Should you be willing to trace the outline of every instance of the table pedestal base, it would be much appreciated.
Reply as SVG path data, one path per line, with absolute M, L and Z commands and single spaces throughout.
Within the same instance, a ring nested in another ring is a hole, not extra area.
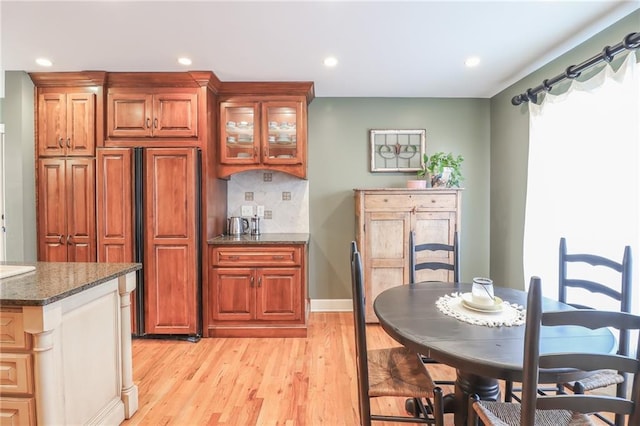
M 457 374 L 457 378 L 455 384 L 455 397 L 456 405 L 462 405 L 456 407 L 454 417 L 454 422 L 456 426 L 462 426 L 466 425 L 467 417 L 467 412 L 469 396 L 473 394 L 477 394 L 481 400 L 494 400 L 496 401 L 500 399 L 500 394 L 499 383 L 497 379 L 490 378 L 468 373 L 460 370 L 456 370 Z

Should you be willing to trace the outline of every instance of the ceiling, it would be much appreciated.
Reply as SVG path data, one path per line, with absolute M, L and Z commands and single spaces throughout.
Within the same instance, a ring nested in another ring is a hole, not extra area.
M 314 81 L 316 97 L 450 97 L 489 98 L 640 7 L 640 0 L 437 1 L 206 1 L 44 1 L 40 2 L 1 0 L 1 68 L 10 71 L 69 71 L 92 70 L 119 71 L 162 71 L 211 70 L 223 81 Z M 466 69 L 463 61 L 472 54 L 481 57 L 480 66 Z M 53 67 L 43 69 L 34 64 L 36 57 L 46 57 L 53 61 Z M 331 54 L 340 61 L 334 69 L 325 67 L 322 60 Z M 193 62 L 188 68 L 177 63 L 178 56 L 189 56 Z M 622 40 L 611 40 L 611 46 Z

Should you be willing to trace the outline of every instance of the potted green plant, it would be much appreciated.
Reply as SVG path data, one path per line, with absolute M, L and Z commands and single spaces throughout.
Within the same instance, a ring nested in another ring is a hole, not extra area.
M 464 160 L 461 155 L 454 156 L 452 153 L 437 152 L 430 156 L 423 154 L 423 168 L 417 172 L 418 177 L 427 178 L 427 174 L 430 178 L 432 187 L 459 187 L 463 177 L 461 171 L 461 164 Z

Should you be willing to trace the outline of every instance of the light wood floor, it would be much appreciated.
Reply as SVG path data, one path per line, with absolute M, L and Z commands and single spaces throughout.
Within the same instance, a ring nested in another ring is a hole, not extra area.
M 356 375 L 355 370 L 353 324 L 351 313 L 312 313 L 310 317 L 308 338 L 219 338 L 203 339 L 196 343 L 177 341 L 136 339 L 133 343 L 133 359 L 134 381 L 139 387 L 139 410 L 131 419 L 124 422 L 124 426 L 143 425 L 227 425 L 240 426 L 261 425 L 332 425 L 359 425 Z M 374 348 L 398 345 L 378 325 L 368 325 L 368 347 Z M 372 412 L 404 413 L 404 400 L 381 398 L 373 401 Z M 429 365 L 435 380 L 455 377 L 455 373 L 450 367 Z M 446 425 L 453 425 L 452 415 L 446 415 Z M 383 423 L 390 426 L 404 424 Z

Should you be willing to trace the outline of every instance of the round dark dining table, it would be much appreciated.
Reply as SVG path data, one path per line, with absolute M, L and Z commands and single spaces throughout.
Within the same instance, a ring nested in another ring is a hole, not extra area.
M 522 382 L 524 339 L 525 325 L 493 327 L 471 324 L 442 313 L 436 306 L 436 300 L 447 294 L 471 292 L 471 284 L 434 282 L 425 282 L 398 286 L 383 291 L 375 298 L 373 306 L 382 328 L 393 338 L 406 347 L 456 369 L 455 393 L 445 398 L 445 410 L 454 413 L 455 425 L 464 425 L 466 421 L 468 396 L 476 393 L 483 399 L 500 399 L 500 393 L 498 379 Z M 581 327 L 543 327 L 541 331 L 540 353 L 575 352 L 608 353 L 616 348 L 616 339 L 608 329 L 589 330 Z M 540 383 L 560 383 L 584 378 L 588 373 L 568 369 L 559 370 L 540 370 Z M 526 306 L 527 293 L 520 290 L 494 286 L 495 295 L 508 302 Z M 549 311 L 573 309 L 569 306 L 548 298 L 543 298 L 543 311 Z

